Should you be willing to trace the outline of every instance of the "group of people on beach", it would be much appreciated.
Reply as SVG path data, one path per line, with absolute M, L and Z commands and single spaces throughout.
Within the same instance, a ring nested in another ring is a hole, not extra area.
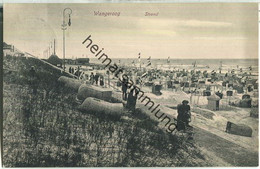
M 104 87 L 104 78 L 101 74 L 100 76 L 97 72 L 94 76 L 94 74 L 95 73 L 91 72 L 90 77 L 88 80 L 91 82 L 89 83 L 93 85 L 94 84 L 98 86 L 99 85 L 102 87 Z
M 69 67 L 69 73 L 74 74 L 75 70 L 74 67 Z
M 89 75 L 85 74 L 86 73 L 79 68 L 82 66 L 78 66 L 78 67 L 73 68 L 75 67 L 69 67 L 69 73 L 73 74 L 74 75 L 79 79 L 83 79 L 83 80 L 89 77 L 87 76 Z
M 78 66 L 78 68 L 69 67 L 69 73 L 70 73 L 78 77 L 78 79 L 80 79 L 86 81 L 86 83 L 90 83 L 91 85 L 95 85 L 99 86 L 104 87 L 105 83 L 104 80 L 104 76 L 98 73 L 94 74 L 92 71 L 90 75 L 83 73 L 85 72 L 80 70 L 80 66 Z
M 182 90 L 189 93 L 199 92 L 198 94 L 204 95 L 204 91 L 211 91 L 205 87 L 207 82 L 215 83 L 216 82 L 223 82 L 222 86 L 230 88 L 235 89 L 235 90 L 241 86 L 241 88 L 246 86 L 245 80 L 251 75 L 246 72 L 237 74 L 233 70 L 226 73 L 218 72 L 214 70 L 210 71 L 204 70 L 205 71 L 195 69 L 191 70 L 184 69 L 176 70 L 169 70 L 151 69 L 147 70 L 145 69 L 129 68 L 125 68 L 124 73 L 132 80 L 134 84 L 139 85 L 141 89 L 143 85 L 144 86 L 148 86 L 153 83 L 158 83 L 162 85 L 164 89 L 175 89 Z M 119 85 L 117 87 L 121 86 L 122 92 L 122 99 L 126 102 L 125 107 L 131 111 L 135 111 L 136 103 L 138 95 L 138 91 L 134 89 L 129 89 L 125 80 Z M 178 116 L 177 121 L 179 130 L 185 129 L 188 125 L 189 128 L 190 114 L 190 107 L 187 100 L 185 100 L 177 107 L 178 111 Z M 87 79 L 92 85 L 98 85 L 103 87 L 105 83 L 105 76 L 99 73 L 95 73 L 91 72 Z M 223 97 L 223 93 L 219 91 L 217 92 L 213 91 L 221 98 Z M 204 89 L 196 86 L 203 86 L 204 83 Z

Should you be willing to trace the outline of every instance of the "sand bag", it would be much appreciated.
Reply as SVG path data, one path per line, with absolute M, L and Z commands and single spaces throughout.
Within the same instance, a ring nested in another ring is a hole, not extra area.
M 126 114 L 122 103 L 110 103 L 96 98 L 90 97 L 89 97 L 84 100 L 84 101 L 79 107 L 80 110 L 88 112 L 101 113 L 112 115 L 121 116 Z
M 112 91 L 111 102 L 116 103 L 122 103 L 122 93 L 120 92 Z
M 252 132 L 253 132 L 251 127 L 248 126 L 243 124 L 235 124 L 229 121 L 228 120 L 226 128 L 226 132 L 232 134 L 243 136 L 252 137 Z
M 71 78 L 65 76 L 61 76 L 60 78 L 59 76 L 58 82 L 59 82 L 65 85 L 65 86 L 74 90 L 77 91 L 82 84 L 79 80 Z
M 199 114 L 204 117 L 208 119 L 213 120 L 213 118 L 215 115 L 216 114 L 212 111 L 207 109 L 203 109 L 198 107 L 193 107 L 192 109 L 192 113 L 193 112 L 197 114 Z
M 164 106 L 160 106 L 160 108 L 154 109 L 156 110 L 152 112 L 153 108 L 149 110 L 149 106 L 145 106 L 144 104 L 140 104 L 140 102 L 137 106 L 140 112 L 144 114 L 151 119 L 154 123 L 158 124 L 158 127 L 164 130 L 169 130 L 169 126 L 171 126 L 170 128 L 171 130 L 175 128 L 176 128 L 176 126 L 172 124 L 177 124 L 176 120 L 173 119 L 177 119 L 177 111 L 170 108 Z M 174 134 L 176 132 L 175 130 Z
M 250 117 L 258 118 L 259 117 L 259 113 L 258 108 L 252 108 L 250 112 Z
M 87 98 L 88 97 L 92 97 L 100 99 L 107 101 L 110 101 L 111 99 L 112 94 L 112 90 L 111 89 L 99 87 L 91 85 L 82 84 L 79 88 L 78 91 L 77 97 L 79 100 L 83 100 Z

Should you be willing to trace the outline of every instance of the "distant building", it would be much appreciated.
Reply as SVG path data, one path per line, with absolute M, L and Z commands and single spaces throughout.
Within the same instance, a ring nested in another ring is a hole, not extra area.
M 11 56 L 15 56 L 19 57 L 24 56 L 24 53 L 15 48 L 13 45 L 10 45 L 4 42 L 3 43 L 3 52 L 4 56 L 10 55 Z
M 6 44 L 8 43 L 3 42 L 3 50 L 8 50 L 13 51 L 13 46 L 11 45 Z
M 76 59 L 67 59 L 63 60 L 65 61 L 65 64 L 74 65 L 88 65 L 89 63 L 89 58 L 78 58 Z
M 89 58 L 79 58 L 77 59 L 76 60 L 76 64 L 82 65 L 86 65 L 89 64 Z
M 76 60 L 70 59 L 65 59 L 65 63 L 71 65 L 75 65 L 76 64 Z

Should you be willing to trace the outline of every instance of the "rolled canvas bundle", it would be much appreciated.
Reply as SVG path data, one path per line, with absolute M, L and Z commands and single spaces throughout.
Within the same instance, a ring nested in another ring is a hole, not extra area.
M 235 124 L 229 121 L 228 120 L 226 128 L 226 132 L 229 133 L 242 136 L 252 137 L 252 132 L 253 132 L 251 127 L 248 126 L 243 124 Z
M 153 108 L 151 109 L 149 109 L 149 106 L 145 106 L 144 104 L 140 103 L 139 103 L 137 107 L 138 107 L 139 111 L 144 114 L 148 117 L 154 122 L 159 125 L 158 126 L 158 127 L 163 129 L 167 129 L 167 128 L 170 123 L 176 122 L 177 121 L 173 120 L 177 118 L 177 115 L 171 112 L 176 112 L 170 108 L 162 106 L 160 106 L 160 111 L 159 109 L 152 112 Z M 169 117 L 171 120 L 170 122 L 168 119 Z M 166 116 L 168 117 L 167 119 L 165 118 Z M 165 127 L 166 125 L 167 127 Z M 172 113 L 169 113 L 170 112 Z
M 122 93 L 120 92 L 112 91 L 111 102 L 122 103 Z
M 74 90 L 77 91 L 82 84 L 79 80 L 71 78 L 65 76 L 61 76 L 60 78 L 59 76 L 58 82 L 59 82 L 65 85 L 65 86 Z
M 101 113 L 108 114 L 112 115 L 121 116 L 125 114 L 124 108 L 122 103 L 110 103 L 96 98 L 90 97 L 89 97 L 84 100 L 84 101 L 79 107 L 80 110 L 88 112 L 97 113 Z
M 77 97 L 79 100 L 83 100 L 87 98 L 88 97 L 92 97 L 100 99 L 107 101 L 110 101 L 111 99 L 112 94 L 112 90 L 107 88 L 103 88 L 91 85 L 82 84 L 79 88 L 78 91 Z

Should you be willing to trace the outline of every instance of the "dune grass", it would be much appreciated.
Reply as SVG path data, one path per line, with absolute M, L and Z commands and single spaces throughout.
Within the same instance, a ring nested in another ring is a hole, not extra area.
M 183 142 L 182 138 L 164 133 L 148 118 L 140 114 L 130 116 L 132 120 L 124 120 L 104 115 L 97 114 L 94 112 L 85 113 L 81 112 L 76 108 L 80 105 L 76 100 L 76 93 L 58 84 L 57 79 L 63 74 L 38 60 L 33 58 L 18 58 L 9 56 L 4 58 L 4 89 L 3 98 L 4 102 L 3 123 L 3 165 L 6 167 L 84 167 L 135 166 L 143 167 L 156 166 L 210 166 L 192 142 Z M 37 88 L 37 94 L 33 95 L 28 72 L 31 66 L 35 66 L 38 77 Z

